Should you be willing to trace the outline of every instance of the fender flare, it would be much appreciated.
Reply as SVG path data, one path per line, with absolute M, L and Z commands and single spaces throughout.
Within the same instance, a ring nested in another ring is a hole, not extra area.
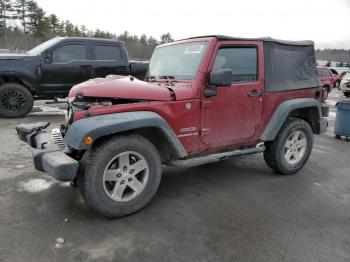
M 311 98 L 296 98 L 298 99 L 293 99 L 282 102 L 276 109 L 260 137 L 261 141 L 270 141 L 274 140 L 280 129 L 290 113 L 296 109 L 311 108 L 317 108 L 318 112 L 318 116 L 317 123 L 321 122 L 322 117 L 321 104 L 317 99 Z
M 7 77 L 13 77 L 17 78 L 22 81 L 25 86 L 31 91 L 34 92 L 36 91 L 35 87 L 31 82 L 31 81 L 26 78 L 28 77 L 21 75 L 23 74 L 18 74 L 14 72 L 1 72 L 0 74 L 0 78 L 4 76 Z
M 103 115 L 91 117 L 79 120 L 73 123 L 68 129 L 63 141 L 69 146 L 77 150 L 84 150 L 89 148 L 92 146 L 84 144 L 84 138 L 89 135 L 95 141 L 100 138 L 109 135 L 132 130 L 145 127 L 154 127 L 159 129 L 164 134 L 168 141 L 180 158 L 186 157 L 187 153 L 174 132 L 168 124 L 159 114 L 149 111 L 139 111 L 135 112 L 127 112 Z

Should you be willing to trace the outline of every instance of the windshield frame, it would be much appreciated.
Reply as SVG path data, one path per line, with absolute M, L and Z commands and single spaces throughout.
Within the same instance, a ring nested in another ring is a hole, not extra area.
M 58 42 L 62 40 L 62 38 L 60 37 L 56 37 L 51 39 L 50 39 L 38 45 L 27 52 L 30 55 L 36 56 L 40 55 L 46 50 L 58 43 Z
M 210 41 L 202 39 L 198 39 L 197 41 L 175 42 L 159 46 L 155 49 L 150 60 L 149 67 L 149 69 L 147 73 L 147 77 L 154 78 L 152 79 L 159 80 L 171 78 L 174 81 L 190 81 L 195 79 L 200 69 L 210 45 Z M 180 46 L 178 45 L 203 45 L 203 49 L 202 53 L 195 70 L 194 69 L 193 75 L 187 75 L 165 74 L 160 74 L 156 75 L 152 74 L 151 69 L 152 59 L 154 59 L 154 56 L 159 49 L 172 47 L 176 46 Z

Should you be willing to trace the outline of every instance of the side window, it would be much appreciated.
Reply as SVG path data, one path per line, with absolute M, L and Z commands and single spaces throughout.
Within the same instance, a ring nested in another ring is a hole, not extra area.
M 317 72 L 319 77 L 322 77 L 322 70 L 319 68 L 317 68 Z
M 232 83 L 252 82 L 256 82 L 258 77 L 257 66 L 258 61 L 257 58 L 257 47 L 231 47 L 229 48 L 223 48 L 219 49 L 213 66 L 213 71 L 220 69 L 232 69 Z
M 106 45 L 96 44 L 95 47 L 95 54 L 96 60 L 109 60 L 120 61 L 121 59 L 121 51 L 119 47 L 117 46 L 110 45 Z
M 336 70 L 332 69 L 330 69 L 331 73 L 335 75 L 338 75 L 338 72 Z
M 87 60 L 87 50 L 85 45 L 83 44 L 68 44 L 54 50 L 52 53 L 52 62 L 55 63 L 66 63 L 77 60 Z

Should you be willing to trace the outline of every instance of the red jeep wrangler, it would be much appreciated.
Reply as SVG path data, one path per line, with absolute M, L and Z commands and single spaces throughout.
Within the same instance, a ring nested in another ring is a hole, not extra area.
M 292 42 L 267 38 L 255 39 L 245 39 L 222 36 L 207 36 L 182 40 L 157 47 L 153 53 L 146 82 L 130 77 L 112 75 L 87 81 L 76 86 L 70 91 L 66 120 L 61 129 L 45 130 L 49 123 L 41 123 L 17 126 L 18 137 L 34 147 L 33 157 L 35 167 L 62 181 L 76 180 L 82 194 L 89 205 L 107 217 L 120 217 L 137 211 L 146 205 L 156 193 L 162 174 L 162 165 L 189 166 L 222 160 L 233 156 L 263 152 L 267 165 L 280 174 L 286 175 L 295 173 L 305 165 L 311 153 L 313 145 L 313 133 L 319 134 L 328 126 L 324 117 L 329 113 L 321 101 L 323 96 L 315 64 L 314 46 L 312 41 Z

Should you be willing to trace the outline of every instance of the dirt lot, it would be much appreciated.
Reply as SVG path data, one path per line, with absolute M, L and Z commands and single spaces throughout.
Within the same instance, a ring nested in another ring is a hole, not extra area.
M 158 192 L 152 203 L 140 212 L 122 219 L 112 220 L 99 216 L 83 202 L 77 190 L 64 183 L 55 182 L 43 173 L 34 171 L 31 158 L 31 149 L 16 138 L 14 128 L 19 122 L 51 121 L 54 127 L 63 120 L 62 111 L 55 108 L 41 107 L 44 102 L 38 102 L 33 114 L 24 119 L 0 119 L 0 261 L 187 261 L 332 261 L 350 261 L 350 142 L 335 139 L 332 131 L 335 115 L 334 107 L 329 118 L 331 125 L 326 133 L 317 137 L 311 159 L 301 172 L 293 176 L 280 176 L 275 174 L 265 165 L 262 155 L 239 157 L 222 162 L 188 169 L 166 169 Z M 330 98 L 330 103 L 334 104 L 340 93 L 335 89 Z M 56 238 L 64 238 L 64 244 L 56 244 Z

